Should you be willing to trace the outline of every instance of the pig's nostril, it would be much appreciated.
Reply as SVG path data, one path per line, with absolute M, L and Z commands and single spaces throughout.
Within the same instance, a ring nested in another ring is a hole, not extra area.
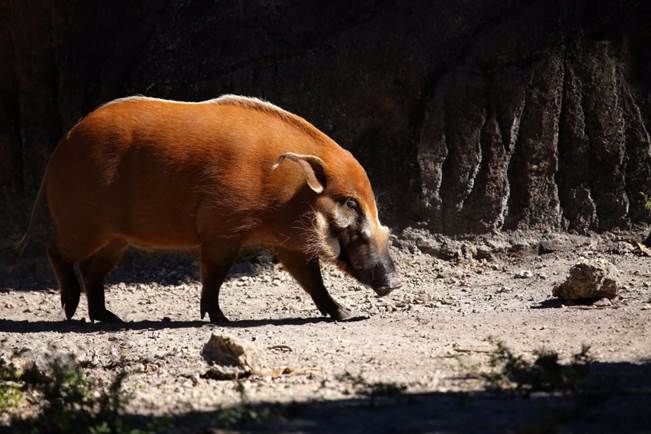
M 374 284 L 371 285 L 378 295 L 381 296 L 387 295 L 395 289 L 400 288 L 402 284 L 399 278 L 393 273 L 379 275 L 377 280 L 374 281 Z
M 387 278 L 386 284 L 385 286 L 391 289 L 391 290 L 399 288 L 402 286 L 402 281 L 395 275 L 389 275 Z

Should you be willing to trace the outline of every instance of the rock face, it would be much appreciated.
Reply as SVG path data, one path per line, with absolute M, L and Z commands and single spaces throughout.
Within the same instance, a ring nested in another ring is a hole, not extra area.
M 188 100 L 208 99 L 227 92 L 259 96 L 304 116 L 354 153 L 367 169 L 377 191 L 382 212 L 393 225 L 423 220 L 434 230 L 452 233 L 535 227 L 583 231 L 610 229 L 646 218 L 640 192 L 651 193 L 651 146 L 647 127 L 651 118 L 651 6 L 643 2 L 610 2 L 543 0 L 422 1 L 409 3 L 377 0 L 320 2 L 288 0 L 253 2 L 225 2 L 138 0 L 123 4 L 77 0 L 63 2 L 4 0 L 0 10 L 0 237 L 17 235 L 25 228 L 27 216 L 49 154 L 59 139 L 82 116 L 106 100 L 133 94 Z
M 615 297 L 618 289 L 617 270 L 614 266 L 604 259 L 596 259 L 594 260 L 585 260 L 573 266 L 570 270 L 569 275 L 565 282 L 554 288 L 553 295 L 562 299 L 572 301 L 593 300 L 597 300 L 605 298 L 611 299 Z

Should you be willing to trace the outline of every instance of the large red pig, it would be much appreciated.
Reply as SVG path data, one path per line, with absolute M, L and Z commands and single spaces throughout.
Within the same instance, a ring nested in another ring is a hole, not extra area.
M 332 261 L 382 296 L 399 285 L 388 249 L 389 230 L 381 224 L 372 188 L 364 169 L 352 155 L 304 119 L 260 99 L 229 95 L 198 103 L 173 101 L 137 96 L 110 101 L 85 117 L 69 131 L 52 153 L 35 206 L 46 192 L 48 207 L 57 232 L 48 249 L 49 260 L 60 287 L 62 305 L 68 319 L 75 314 L 82 288 L 72 266 L 79 262 L 91 320 L 120 321 L 105 305 L 103 279 L 117 264 L 128 246 L 145 249 L 200 250 L 202 290 L 200 308 L 202 319 L 207 312 L 212 322 L 227 320 L 219 307 L 219 290 L 233 262 L 242 249 L 260 248 L 273 250 L 286 269 L 310 295 L 321 312 L 341 321 L 351 314 L 331 297 L 322 282 L 319 259 Z M 30 228 L 19 246 L 20 253 L 29 239 Z

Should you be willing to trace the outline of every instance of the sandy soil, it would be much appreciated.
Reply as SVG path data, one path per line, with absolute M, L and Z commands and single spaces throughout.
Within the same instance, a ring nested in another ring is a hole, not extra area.
M 220 405 L 237 404 L 242 398 L 234 382 L 200 378 L 209 367 L 199 352 L 212 333 L 227 334 L 254 348 L 269 367 L 310 368 L 295 374 L 274 378 L 254 376 L 241 381 L 245 395 L 251 402 L 279 402 L 293 405 L 297 417 L 254 427 L 258 430 L 299 432 L 351 430 L 453 432 L 502 432 L 507 427 L 527 427 L 531 420 L 547 420 L 548 409 L 564 405 L 568 397 L 508 400 L 483 393 L 484 384 L 471 374 L 488 370 L 489 338 L 503 340 L 514 352 L 529 355 L 541 346 L 559 352 L 565 361 L 585 343 L 607 376 L 627 380 L 607 406 L 593 408 L 599 424 L 588 413 L 563 424 L 563 432 L 602 432 L 624 426 L 638 432 L 649 432 L 649 415 L 642 409 L 651 405 L 651 258 L 637 254 L 629 240 L 642 237 L 638 232 L 585 237 L 555 234 L 523 233 L 451 240 L 411 228 L 394 240 L 393 254 L 404 279 L 404 287 L 382 299 L 329 265 L 323 272 L 333 297 L 359 314 L 359 320 L 338 323 L 320 317 L 308 296 L 280 267 L 271 264 L 239 265 L 222 289 L 221 307 L 232 322 L 226 327 L 199 321 L 199 285 L 191 260 L 160 256 L 130 259 L 118 269 L 107 286 L 108 308 L 128 322 L 121 328 L 73 321 L 65 323 L 53 282 L 23 274 L 0 281 L 0 352 L 7 358 L 19 356 L 42 360 L 56 353 L 72 353 L 88 367 L 89 374 L 107 382 L 121 364 L 130 373 L 125 385 L 135 396 L 128 411 L 150 417 L 174 414 L 188 431 L 211 426 L 196 415 L 207 414 Z M 606 306 L 565 306 L 553 299 L 550 292 L 579 258 L 606 258 L 620 270 L 620 299 Z M 405 384 L 409 399 L 360 406 L 353 386 L 340 376 L 347 372 L 367 380 Z M 87 316 L 84 298 L 75 318 Z

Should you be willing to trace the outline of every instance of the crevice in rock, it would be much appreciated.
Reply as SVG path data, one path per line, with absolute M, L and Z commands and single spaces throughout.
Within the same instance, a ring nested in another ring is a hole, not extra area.
M 517 189 L 513 189 L 510 212 L 507 223 L 508 228 L 545 227 L 558 227 L 559 217 L 557 188 L 554 179 L 557 162 L 557 139 L 558 119 L 560 111 L 560 97 L 559 90 L 562 86 L 563 71 L 559 53 L 557 48 L 532 68 L 532 79 L 528 92 L 528 109 L 524 112 L 520 128 L 520 137 L 513 161 L 512 179 L 517 180 Z
M 475 160 L 473 165 L 471 166 L 467 180 L 467 186 L 464 190 L 465 195 L 462 195 L 458 202 L 459 214 L 463 214 L 465 208 L 469 208 L 466 206 L 468 200 L 477 190 L 475 182 L 480 173 L 481 168 L 487 164 L 487 159 L 485 149 L 487 145 L 482 141 L 486 128 L 486 122 L 487 118 L 486 113 L 486 108 L 479 110 L 481 114 L 481 120 L 476 130 L 477 143 L 474 147 Z
M 443 113 L 443 137 L 445 140 L 444 144 L 446 152 L 441 167 L 441 178 L 438 190 L 438 196 L 440 199 L 440 208 L 439 212 L 438 225 L 443 232 L 450 231 L 452 226 L 447 222 L 444 210 L 449 206 L 448 199 L 444 193 L 444 187 L 449 181 L 445 181 L 451 172 L 452 156 L 454 149 L 450 147 L 450 121 L 447 103 L 445 97 L 442 97 L 442 103 L 444 108 Z
M 623 115 L 617 82 L 616 61 L 609 53 L 609 42 L 596 42 L 588 45 L 583 53 L 590 52 L 590 56 L 583 59 L 582 72 L 584 83 L 589 83 L 585 90 L 586 129 L 589 141 L 592 191 L 599 220 L 598 230 L 606 230 L 627 223 L 628 200 L 624 192 L 624 180 L 622 166 L 624 158 Z
M 559 138 L 558 142 L 559 164 L 556 180 L 559 190 L 559 199 L 565 228 L 583 233 L 596 228 L 597 215 L 595 205 L 592 199 L 590 184 L 590 177 L 589 152 L 583 105 L 583 94 L 582 83 L 575 73 L 571 60 L 573 49 L 569 49 L 565 62 L 565 75 L 563 87 L 563 101 L 559 127 Z
M 488 114 L 480 129 L 479 139 L 481 160 L 478 166 L 477 173 L 472 185 L 472 189 L 463 205 L 460 215 L 460 230 L 464 232 L 487 232 L 495 229 L 496 218 L 495 213 L 496 203 L 495 205 L 496 196 L 502 196 L 498 193 L 499 187 L 494 184 L 498 182 L 495 178 L 495 166 L 499 166 L 501 158 L 496 153 L 501 147 L 501 133 L 494 112 L 489 109 L 484 109 Z
M 651 138 L 642 118 L 642 113 L 631 92 L 630 87 L 625 77 L 620 72 L 619 85 L 625 121 L 624 135 L 626 148 L 625 167 L 625 180 L 626 190 L 630 201 L 629 216 L 631 220 L 637 220 L 646 217 L 651 220 L 651 217 L 644 208 L 643 195 L 651 196 Z
M 520 219 L 519 218 L 526 204 L 526 194 L 528 186 L 525 182 L 524 171 L 522 166 L 526 163 L 526 150 L 523 142 L 524 140 L 520 133 L 520 128 L 518 128 L 518 134 L 514 137 L 512 154 L 507 167 L 507 176 L 509 188 L 504 225 L 504 229 L 515 229 Z M 520 127 L 529 109 L 528 108 L 535 70 L 531 69 L 529 72 L 529 77 L 524 88 L 523 109 L 520 118 Z
M 440 223 L 442 206 L 441 189 L 445 162 L 449 154 L 446 141 L 445 128 L 445 107 L 442 94 L 442 87 L 437 87 L 437 94 L 432 98 L 425 98 L 421 100 L 427 107 L 422 109 L 422 120 L 414 121 L 421 126 L 416 146 L 418 169 L 418 183 L 420 187 L 421 207 L 426 219 L 430 220 L 433 229 Z M 418 114 L 421 108 L 416 108 Z
M 504 184 L 504 194 L 501 200 L 499 214 L 496 220 L 496 229 L 504 228 L 509 210 L 509 205 L 511 198 L 512 180 L 510 177 L 512 173 L 509 169 L 515 152 L 518 139 L 521 120 L 526 107 L 527 95 L 527 86 L 517 82 L 514 93 L 517 96 L 512 100 L 508 100 L 502 110 L 512 113 L 512 118 L 507 116 L 505 125 L 509 128 L 502 128 L 502 131 L 508 131 L 508 136 L 503 136 L 503 145 L 505 156 L 504 166 L 502 175 Z

